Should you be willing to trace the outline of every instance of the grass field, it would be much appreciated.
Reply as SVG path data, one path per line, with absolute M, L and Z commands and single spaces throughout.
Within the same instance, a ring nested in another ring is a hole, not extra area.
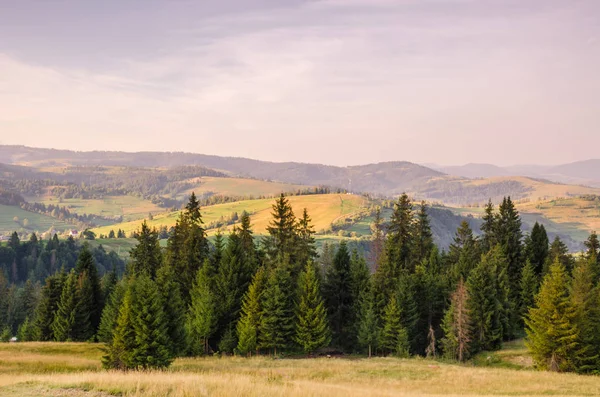
M 82 343 L 32 343 L 0 344 L 0 395 L 5 396 L 139 396 L 292 396 L 329 396 L 333 397 L 376 396 L 455 396 L 459 395 L 480 396 L 591 396 L 600 394 L 600 377 L 540 372 L 528 369 L 528 363 L 520 361 L 524 354 L 522 343 L 507 346 L 506 350 L 480 358 L 482 367 L 473 366 L 479 361 L 461 365 L 422 359 L 364 358 L 275 359 L 262 357 L 248 359 L 231 357 L 221 358 L 191 358 L 177 359 L 167 371 L 122 373 L 101 370 L 102 346 Z
M 301 216 L 303 209 L 307 208 L 312 219 L 315 230 L 328 229 L 333 221 L 343 216 L 357 212 L 367 204 L 366 200 L 363 196 L 338 194 L 290 196 L 289 200 L 296 215 Z M 274 199 L 261 199 L 259 200 L 249 200 L 203 207 L 202 214 L 205 224 L 216 221 L 221 217 L 227 217 L 236 211 L 239 215 L 243 210 L 251 214 L 253 230 L 256 234 L 264 234 L 267 225 L 271 218 L 271 209 Z M 110 230 L 121 229 L 128 233 L 139 229 L 141 221 L 134 221 L 93 229 L 98 234 L 108 234 Z M 178 212 L 156 215 L 153 220 L 148 220 L 149 225 L 157 227 L 162 226 L 174 226 L 178 216 Z
M 263 196 L 274 196 L 282 193 L 293 192 L 299 189 L 305 189 L 309 187 L 305 185 L 299 185 L 251 179 L 235 178 L 201 177 L 184 181 L 182 182 L 195 184 L 195 186 L 186 190 L 178 195 L 178 199 L 187 199 L 193 191 L 198 195 L 210 192 L 220 195 L 227 196 L 252 196 L 256 197 Z
M 61 232 L 68 229 L 74 228 L 74 226 L 52 217 L 27 211 L 15 206 L 0 205 L 0 234 L 9 234 L 14 231 L 41 232 L 47 232 L 52 226 L 57 231 Z M 18 222 L 15 222 L 15 217 L 18 217 Z
M 64 206 L 71 211 L 80 214 L 94 214 L 105 217 L 114 217 L 123 216 L 124 221 L 130 221 L 147 217 L 149 213 L 158 213 L 165 212 L 165 209 L 158 206 L 147 200 L 132 196 L 109 196 L 102 199 L 64 199 L 60 201 L 56 198 L 48 197 L 39 197 L 29 198 L 29 202 L 41 202 L 47 205 L 50 204 Z

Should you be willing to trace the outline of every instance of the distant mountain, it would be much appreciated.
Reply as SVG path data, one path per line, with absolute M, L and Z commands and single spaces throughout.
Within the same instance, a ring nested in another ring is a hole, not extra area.
M 348 167 L 340 167 L 318 164 L 312 164 L 292 162 L 278 163 L 242 158 L 186 153 L 160 152 L 140 152 L 136 153 L 96 151 L 88 152 L 34 148 L 22 146 L 6 146 L 0 146 L 0 163 L 8 163 L 40 167 L 86 165 L 153 167 L 170 167 L 188 165 L 198 165 L 225 172 L 230 175 L 308 185 L 325 185 L 343 188 L 353 191 L 395 195 L 408 190 L 415 184 L 443 175 L 443 173 L 409 162 L 390 162 Z
M 511 176 L 510 172 L 504 168 L 495 165 L 489 164 L 470 163 L 460 166 L 440 166 L 436 169 L 447 174 L 473 179 L 476 178 L 484 178 L 500 176 Z
M 547 172 L 552 175 L 555 174 L 569 177 L 598 182 L 600 183 L 600 159 L 591 159 L 557 166 L 550 168 Z

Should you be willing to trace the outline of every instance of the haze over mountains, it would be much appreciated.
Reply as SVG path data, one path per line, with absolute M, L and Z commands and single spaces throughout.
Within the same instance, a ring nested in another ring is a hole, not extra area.
M 506 194 L 516 199 L 574 195 L 596 193 L 593 189 L 588 190 L 580 186 L 560 187 L 552 182 L 600 187 L 600 176 L 596 170 L 600 169 L 600 160 L 591 160 L 555 166 L 527 166 L 501 167 L 489 164 L 469 164 L 449 167 L 433 165 L 426 166 L 403 161 L 387 162 L 348 167 L 292 162 L 275 163 L 251 159 L 176 152 L 142 152 L 132 153 L 113 151 L 81 152 L 20 146 L 0 145 L 0 163 L 48 169 L 54 167 L 85 166 L 170 167 L 189 165 L 199 165 L 219 171 L 229 175 L 307 185 L 324 185 L 341 188 L 356 192 L 365 192 L 388 196 L 394 196 L 406 191 L 418 198 L 435 200 L 449 204 L 467 204 L 483 202 L 490 198 L 495 201 L 500 200 Z

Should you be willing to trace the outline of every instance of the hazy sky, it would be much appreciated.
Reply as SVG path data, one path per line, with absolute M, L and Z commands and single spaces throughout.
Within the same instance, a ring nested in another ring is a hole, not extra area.
M 87 150 L 166 150 L 249 157 L 277 161 L 289 160 L 343 165 L 394 160 L 451 164 L 490 162 L 502 165 L 521 163 L 558 163 L 600 157 L 600 0 L 553 0 L 93 0 L 0 0 L 0 143 Z

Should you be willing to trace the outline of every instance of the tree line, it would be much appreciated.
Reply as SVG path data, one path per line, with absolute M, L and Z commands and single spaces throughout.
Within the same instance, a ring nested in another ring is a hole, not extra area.
M 498 350 L 504 342 L 526 335 L 537 366 L 550 369 L 592 372 L 599 368 L 596 334 L 599 290 L 598 239 L 593 233 L 586 244 L 588 251 L 577 261 L 558 237 L 551 244 L 543 225 L 536 224 L 529 235 L 522 236 L 520 215 L 508 196 L 496 210 L 490 201 L 486 207 L 480 237 L 463 221 L 447 251 L 439 251 L 433 241 L 426 203 L 413 204 L 406 194 L 399 197 L 386 228 L 379 210 L 375 217 L 370 261 L 375 265 L 370 270 L 365 257 L 342 241 L 337 246 L 329 245 L 318 256 L 311 221 L 306 210 L 297 218 L 284 194 L 275 201 L 266 237 L 259 239 L 253 235 L 250 216 L 244 212 L 228 237 L 217 234 L 210 244 L 203 225 L 199 202 L 193 193 L 170 235 L 165 249 L 160 248 L 158 231 L 143 223 L 136 236 L 138 244 L 132 249 L 124 276 L 119 280 L 115 271 L 99 279 L 89 250 L 83 247 L 76 265 L 70 272 L 61 271 L 47 278 L 34 317 L 31 337 L 43 340 L 92 340 L 107 344 L 103 365 L 108 368 L 130 369 L 167 367 L 178 356 L 220 353 L 241 355 L 272 354 L 358 353 L 376 355 L 443 357 L 464 361 L 481 351 Z

